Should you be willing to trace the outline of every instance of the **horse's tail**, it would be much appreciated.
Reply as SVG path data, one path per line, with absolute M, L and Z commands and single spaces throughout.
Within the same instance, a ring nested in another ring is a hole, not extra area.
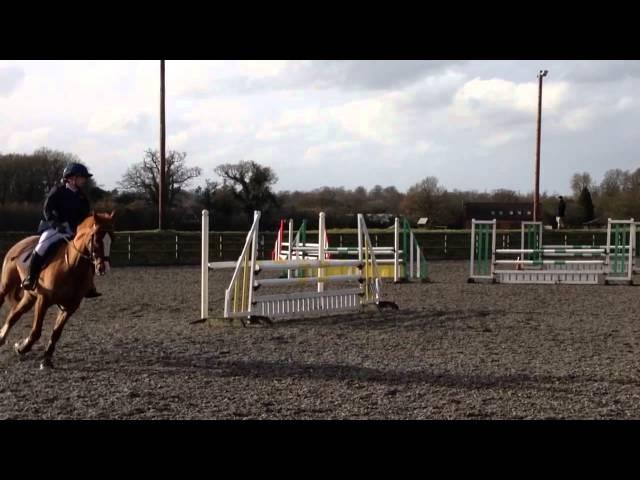
M 20 296 L 20 292 L 18 287 L 20 283 L 20 279 L 15 262 L 15 255 L 11 255 L 11 250 L 5 256 L 3 261 L 2 270 L 0 274 L 0 308 L 8 296 L 12 295 L 14 301 L 18 301 Z
M 7 293 L 6 291 L 8 287 L 7 286 L 8 269 L 8 253 L 3 260 L 2 270 L 0 274 L 0 307 L 2 307 Z

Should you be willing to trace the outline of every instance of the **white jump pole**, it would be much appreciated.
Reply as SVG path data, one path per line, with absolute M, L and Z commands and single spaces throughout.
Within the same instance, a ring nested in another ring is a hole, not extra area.
M 395 217 L 394 228 L 394 283 L 398 283 L 399 279 L 399 243 L 400 245 L 399 236 L 399 227 L 400 221 L 398 217 Z
M 474 277 L 474 271 L 475 249 L 475 219 L 472 219 L 471 230 L 471 239 L 470 262 L 470 273 L 469 277 L 472 278 Z
M 288 240 L 288 249 L 287 260 L 291 261 L 292 259 L 293 236 L 293 232 L 294 224 L 293 219 L 289 219 Z M 287 276 L 290 280 L 292 277 L 292 271 L 293 270 L 289 269 L 287 275 Z
M 321 261 L 325 260 L 325 244 L 324 240 L 325 230 L 325 216 L 324 212 L 320 212 L 319 216 L 318 239 L 318 260 Z M 320 293 L 324 291 L 324 282 L 318 281 L 317 291 Z M 324 269 L 318 267 L 318 279 L 324 277 Z
M 207 210 L 203 210 L 202 215 L 201 250 L 202 248 L 201 257 L 201 319 L 205 319 L 208 318 L 208 279 L 209 271 L 208 273 L 209 253 L 209 218 Z
M 253 232 L 253 236 L 251 250 L 251 256 L 250 267 L 251 269 L 249 277 L 248 305 L 248 311 L 251 315 L 252 310 L 255 275 L 257 258 L 258 248 L 258 243 L 259 221 L 261 215 L 261 211 L 254 211 L 254 222 L 256 223 L 255 228 Z
M 363 241 L 362 236 L 363 234 L 361 224 L 359 220 L 358 221 L 357 226 L 358 246 L 358 260 L 361 261 L 363 260 Z
M 607 230 L 607 238 L 606 242 L 607 247 L 606 264 L 609 268 L 610 264 L 610 259 L 611 231 L 611 220 L 609 217 L 608 221 Z
M 629 281 L 633 280 L 632 279 L 633 271 L 634 247 L 634 240 L 636 235 L 635 222 L 633 218 L 630 219 L 629 238 L 629 248 L 628 269 L 627 276 Z
M 496 252 L 496 248 L 497 226 L 497 222 L 495 218 L 493 219 L 492 232 L 492 249 L 491 266 L 491 270 L 490 271 L 491 277 L 494 277 L 495 270 Z

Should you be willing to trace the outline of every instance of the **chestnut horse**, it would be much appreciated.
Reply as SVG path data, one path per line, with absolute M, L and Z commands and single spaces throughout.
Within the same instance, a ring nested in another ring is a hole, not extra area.
M 41 364 L 41 368 L 52 367 L 52 356 L 65 324 L 80 305 L 85 295 L 93 287 L 93 277 L 96 272 L 102 276 L 106 270 L 111 242 L 114 237 L 112 214 L 92 214 L 79 225 L 75 237 L 64 245 L 55 247 L 42 271 L 33 291 L 25 291 L 20 285 L 27 272 L 24 258 L 37 244 L 39 236 L 33 236 L 23 239 L 12 247 L 5 256 L 0 281 L 0 308 L 6 298 L 11 307 L 5 322 L 0 331 L 0 346 L 4 344 L 8 333 L 22 315 L 35 306 L 32 328 L 29 336 L 13 346 L 17 354 L 22 355 L 28 352 L 40 337 L 45 314 L 52 305 L 57 305 L 60 310 Z

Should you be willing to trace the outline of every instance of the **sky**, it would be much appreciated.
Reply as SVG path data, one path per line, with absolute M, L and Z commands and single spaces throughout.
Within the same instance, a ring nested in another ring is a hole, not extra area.
M 426 176 L 435 176 L 446 189 L 489 191 L 503 187 L 525 193 L 533 191 L 538 85 L 537 74 L 542 68 L 550 71 L 543 83 L 541 169 L 540 188 L 543 193 L 569 193 L 572 174 L 587 171 L 599 182 L 607 169 L 634 170 L 640 166 L 636 153 L 640 112 L 640 61 L 508 61 L 504 60 L 370 61 L 188 61 L 166 60 L 166 103 L 167 149 L 187 152 L 187 165 L 201 167 L 204 175 L 191 186 L 204 185 L 204 179 L 219 180 L 213 171 L 218 164 L 252 160 L 272 168 L 279 178 L 274 190 L 309 190 L 322 187 L 394 186 L 403 192 Z M 4 61 L 0 61 L 0 153 L 30 153 L 42 146 L 79 155 L 103 188 L 114 189 L 129 166 L 142 160 L 145 148 L 159 149 L 159 61 Z

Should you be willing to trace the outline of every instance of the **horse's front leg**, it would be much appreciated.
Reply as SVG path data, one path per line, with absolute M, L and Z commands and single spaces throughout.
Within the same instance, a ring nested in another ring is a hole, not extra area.
M 52 359 L 56 345 L 61 335 L 63 329 L 67 321 L 79 306 L 75 306 L 74 308 L 68 308 L 63 311 L 61 311 L 56 319 L 54 327 L 48 344 L 44 354 L 44 357 L 41 363 L 41 368 L 52 368 L 53 366 Z
M 43 321 L 46 312 L 50 305 L 43 295 L 38 295 L 35 305 L 34 311 L 34 315 L 31 332 L 27 338 L 20 342 L 17 342 L 14 346 L 15 351 L 20 355 L 27 353 L 32 347 L 35 342 L 40 338 L 42 329 Z

